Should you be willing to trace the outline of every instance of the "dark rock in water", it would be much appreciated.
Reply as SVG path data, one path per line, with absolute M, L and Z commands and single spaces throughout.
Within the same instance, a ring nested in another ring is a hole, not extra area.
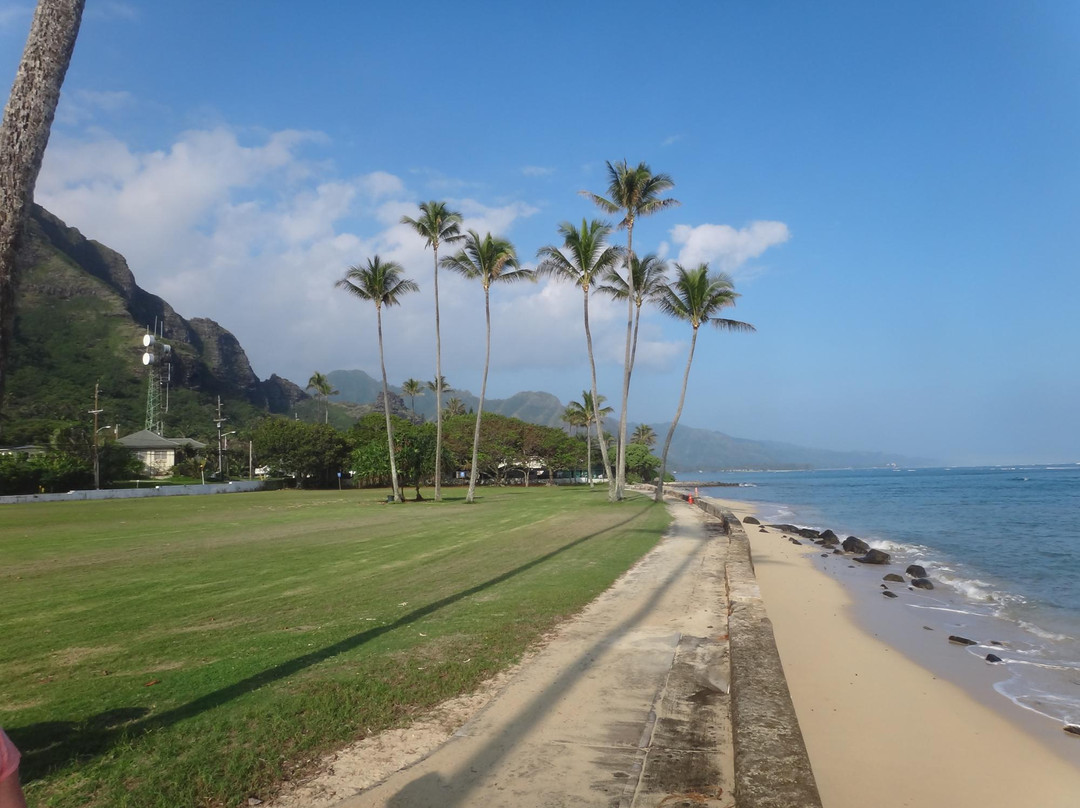
M 853 536 L 849 536 L 843 541 L 842 546 L 845 551 L 855 553 L 866 553 L 870 548 L 867 543 Z
M 914 578 L 928 578 L 927 572 L 923 566 L 913 564 L 908 566 L 906 570 L 906 574 Z
M 872 564 L 879 565 L 888 564 L 891 558 L 889 554 L 876 549 L 869 549 L 864 556 L 854 559 L 857 562 L 865 564 Z
M 933 631 L 935 630 L 932 627 L 924 625 L 923 628 L 924 630 Z
M 842 555 L 843 555 L 843 551 L 839 549 L 833 549 L 832 552 L 833 554 Z
M 950 643 L 967 646 L 976 645 L 977 641 L 973 640 L 957 635 L 950 635 L 948 639 Z
M 889 573 L 884 576 L 882 580 L 894 582 L 904 583 L 905 579 L 901 576 L 895 573 Z
M 882 589 L 888 589 L 887 585 L 884 583 L 883 583 L 879 585 Z
M 789 538 L 789 540 L 792 544 L 801 546 L 802 544 L 803 543 L 793 538 Z
M 886 589 L 882 592 L 883 596 L 890 598 L 897 598 L 898 595 L 891 591 Z
M 759 525 L 761 524 L 759 520 L 752 516 L 747 516 L 742 520 L 744 524 L 748 524 Z
M 1063 727 L 1063 731 L 1073 735 L 1080 736 L 1080 725 L 1068 724 Z
M 1002 647 L 1004 646 L 1004 643 L 1000 641 L 994 640 L 990 640 L 990 644 L 995 646 Z
M 921 578 L 916 578 L 911 581 L 911 585 L 916 588 L 927 590 L 931 590 L 934 589 L 934 585 L 928 578 L 920 577 Z
M 769 524 L 768 527 L 779 530 L 783 532 L 798 532 L 799 529 L 793 525 L 787 524 Z
M 795 531 L 804 538 L 811 539 L 816 539 L 820 538 L 820 533 L 815 530 L 807 528 L 802 528 Z
M 830 529 L 828 529 L 823 532 L 820 535 L 821 538 L 827 540 L 835 540 L 838 542 L 840 541 L 838 536 Z
M 991 663 L 1001 663 L 1004 661 L 1000 657 L 992 653 L 988 653 L 985 658 L 986 662 Z
M 839 539 L 825 539 L 819 540 L 820 544 L 828 548 L 835 548 L 840 544 Z

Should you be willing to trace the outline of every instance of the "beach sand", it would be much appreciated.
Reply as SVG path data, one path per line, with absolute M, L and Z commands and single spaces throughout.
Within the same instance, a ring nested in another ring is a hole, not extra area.
M 1080 804 L 1080 737 L 1050 737 L 1051 728 L 1033 732 L 1020 716 L 1013 722 L 1002 713 L 1013 708 L 1005 700 L 1002 712 L 979 701 L 961 687 L 927 670 L 860 626 L 854 618 L 854 600 L 845 586 L 814 567 L 822 549 L 806 540 L 800 547 L 782 538 L 778 531 L 761 532 L 756 525 L 745 525 L 752 547 L 756 573 L 825 808 L 847 808 L 917 806 L 921 808 L 1017 808 L 1077 808 Z M 743 516 L 754 512 L 743 503 L 711 499 Z

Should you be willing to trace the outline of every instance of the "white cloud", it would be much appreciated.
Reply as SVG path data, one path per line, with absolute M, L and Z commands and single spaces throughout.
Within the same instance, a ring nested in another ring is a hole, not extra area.
M 433 300 L 431 294 L 432 253 L 412 229 L 399 223 L 402 215 L 416 216 L 418 195 L 399 176 L 380 170 L 348 179 L 332 175 L 326 165 L 306 159 L 305 150 L 326 140 L 319 133 L 282 131 L 250 139 L 224 126 L 182 133 L 166 148 L 141 153 L 112 136 L 82 141 L 56 135 L 50 145 L 37 190 L 37 200 L 74 227 L 125 255 L 140 286 L 168 300 L 184 317 L 208 316 L 236 334 L 261 378 L 276 373 L 303 380 L 314 370 L 359 367 L 376 373 L 378 359 L 373 310 L 333 287 L 347 267 L 375 255 L 400 262 L 422 290 L 386 314 L 388 368 L 393 376 L 433 376 Z M 444 361 L 451 367 L 477 367 L 475 324 L 483 318 L 479 285 L 440 273 L 444 331 Z M 536 207 L 513 200 L 494 205 L 471 197 L 447 200 L 465 215 L 465 227 L 510 236 L 517 221 L 537 213 Z M 498 309 L 529 305 L 500 288 L 495 297 Z
M 663 139 L 660 146 L 666 147 L 670 146 L 682 139 L 682 135 L 678 134 L 674 134 L 676 135 L 671 135 Z
M 539 177 L 552 175 L 555 170 L 554 168 L 530 165 L 522 168 L 522 174 L 531 177 Z
M 790 239 L 789 228 L 781 221 L 754 221 L 747 227 L 736 229 L 728 225 L 705 224 L 694 227 L 687 225 L 677 225 L 670 231 L 671 239 L 676 245 L 682 245 L 676 261 L 685 267 L 691 267 L 701 263 L 708 263 L 714 267 L 733 274 L 748 261 L 758 257 L 770 247 L 784 243 Z
M 112 113 L 131 105 L 134 101 L 132 94 L 126 91 L 95 91 L 79 89 L 71 92 L 63 92 L 57 109 L 56 116 L 58 122 L 67 125 L 75 125 L 92 120 L 101 112 Z
M 29 4 L 6 4 L 0 7 L 0 30 L 5 29 L 16 29 L 27 25 L 27 31 L 33 11 L 33 6 Z

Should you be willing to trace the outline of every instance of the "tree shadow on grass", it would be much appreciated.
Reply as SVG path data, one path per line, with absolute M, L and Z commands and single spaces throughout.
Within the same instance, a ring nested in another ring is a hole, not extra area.
M 407 626 L 459 601 L 498 585 L 539 566 L 572 549 L 617 528 L 623 527 L 646 515 L 647 511 L 640 511 L 615 524 L 579 538 L 506 572 L 412 611 L 391 623 L 374 627 L 317 650 L 301 655 L 161 713 L 147 715 L 145 708 L 116 708 L 84 720 L 52 721 L 5 729 L 23 753 L 20 774 L 25 784 L 77 762 L 84 762 L 102 755 L 119 742 L 133 740 L 151 731 L 160 730 L 218 707 L 242 696 L 359 647 L 385 634 Z

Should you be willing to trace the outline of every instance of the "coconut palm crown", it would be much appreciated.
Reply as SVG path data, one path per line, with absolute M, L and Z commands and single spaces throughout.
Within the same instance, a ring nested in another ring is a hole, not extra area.
M 442 379 L 441 366 L 441 338 L 438 277 L 439 261 L 438 251 L 441 243 L 451 244 L 464 238 L 459 230 L 463 219 L 460 213 L 450 210 L 445 202 L 433 201 L 419 203 L 420 216 L 415 219 L 407 216 L 402 216 L 401 223 L 409 226 L 433 249 L 434 259 L 434 271 L 433 280 L 435 312 L 436 358 L 436 378 Z M 436 401 L 436 436 L 435 459 L 435 501 L 441 500 L 442 406 L 442 388 L 434 389 Z
M 662 311 L 676 319 L 689 323 L 692 328 L 692 337 L 678 406 L 663 447 L 659 477 L 656 487 L 656 501 L 661 501 L 667 454 L 684 405 L 688 379 L 700 326 L 708 322 L 719 330 L 749 332 L 757 330 L 749 323 L 717 317 L 723 309 L 734 306 L 739 295 L 735 292 L 732 280 L 725 272 L 710 275 L 708 265 L 703 263 L 689 270 L 675 263 L 676 278 L 655 297 L 657 304 Z
M 377 255 L 367 260 L 366 265 L 357 265 L 349 267 L 344 277 L 336 282 L 335 286 L 360 299 L 374 303 L 377 316 L 377 327 L 385 418 L 390 462 L 393 493 L 396 502 L 402 501 L 397 475 L 384 354 L 382 326 L 382 309 L 400 304 L 402 297 L 409 292 L 418 291 L 419 287 L 414 281 L 402 277 L 403 268 L 393 261 L 383 261 Z

